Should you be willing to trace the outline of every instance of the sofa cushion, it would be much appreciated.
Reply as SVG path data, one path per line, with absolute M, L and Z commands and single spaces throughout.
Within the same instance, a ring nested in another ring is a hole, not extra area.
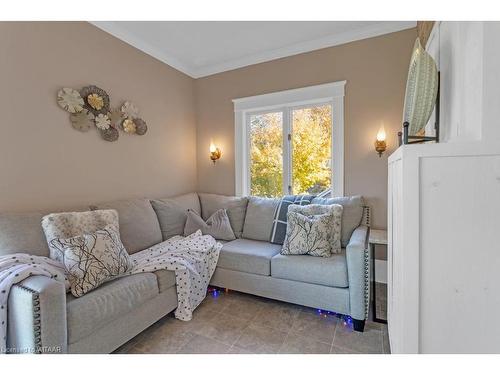
M 157 281 L 160 294 L 161 293 L 176 285 L 176 280 L 175 273 L 174 271 L 166 270 L 159 270 L 154 272 L 157 278 Z
M 271 233 L 275 211 L 280 199 L 276 198 L 268 198 L 251 196 L 249 199 L 244 222 L 242 237 L 248 239 L 264 241 L 270 241 Z
M 354 196 L 350 197 L 322 198 L 314 198 L 312 201 L 313 204 L 324 204 L 328 205 L 335 204 L 343 205 L 342 223 L 341 228 L 342 233 L 341 240 L 342 247 L 346 247 L 354 230 L 360 225 L 363 215 L 363 208 L 364 202 L 362 196 Z
M 347 268 L 346 263 L 345 250 L 344 248 L 340 254 L 333 254 L 330 258 L 316 257 L 305 255 L 283 255 L 279 254 L 273 257 L 271 261 L 271 273 L 272 277 L 334 287 L 348 287 Z
M 157 216 L 162 234 L 163 241 L 167 240 L 172 237 L 178 235 L 183 235 L 185 225 L 187 216 L 187 211 L 175 202 L 168 200 L 151 200 L 151 204 Z
M 195 192 L 174 197 L 161 199 L 151 200 L 152 206 L 157 216 L 162 233 L 162 237 L 164 241 L 176 235 L 183 235 L 187 216 L 187 211 L 192 210 L 199 213 L 201 212 L 200 204 L 198 195 Z
M 157 278 L 153 273 L 139 273 L 114 280 L 105 284 L 81 297 L 77 298 L 67 294 L 67 303 L 68 344 L 71 344 L 85 337 L 114 320 L 127 314 L 145 303 L 159 294 Z
M 118 212 L 119 220 L 120 236 L 123 243 L 129 254 L 132 254 L 150 247 L 158 243 L 162 242 L 162 234 L 158 220 L 149 200 L 145 199 L 131 199 L 99 204 L 90 208 L 95 209 L 114 209 Z
M 269 276 L 271 268 L 270 266 L 271 258 L 280 252 L 281 245 L 270 244 L 269 242 L 242 239 L 238 239 L 224 244 L 219 256 L 218 267 L 231 270 L 262 275 Z
M 248 201 L 248 197 L 243 197 L 227 196 L 215 194 L 199 193 L 201 208 L 201 215 L 205 221 L 218 210 L 226 208 L 231 225 L 236 237 L 240 238 L 242 233 Z
M 0 255 L 6 255 L 20 252 L 40 256 L 49 256 L 49 249 L 42 229 L 41 222 L 43 214 L 39 213 L 21 213 L 19 214 L 11 213 L 0 214 Z
M 199 197 L 197 193 L 188 193 L 186 194 L 180 195 L 164 199 L 162 199 L 162 201 L 167 200 L 174 202 L 184 209 L 185 212 L 189 209 L 193 210 L 199 213 L 201 212 L 201 207 Z

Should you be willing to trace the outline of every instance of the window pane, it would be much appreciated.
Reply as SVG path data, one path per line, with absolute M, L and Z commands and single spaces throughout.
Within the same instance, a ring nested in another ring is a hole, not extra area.
M 282 112 L 277 112 L 250 116 L 250 180 L 251 195 L 273 197 L 282 196 L 283 166 L 283 121 Z
M 331 188 L 331 137 L 332 133 L 331 110 L 331 105 L 324 105 L 292 110 L 292 190 L 293 194 L 319 194 L 327 189 Z

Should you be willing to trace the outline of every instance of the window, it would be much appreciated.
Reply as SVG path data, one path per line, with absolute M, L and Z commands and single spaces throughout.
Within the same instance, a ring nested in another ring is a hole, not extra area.
M 235 109 L 236 195 L 250 195 L 277 197 L 286 194 L 324 194 L 343 195 L 343 99 L 345 81 L 234 100 Z
M 324 104 L 300 108 L 292 109 L 291 116 L 292 119 L 290 133 L 291 142 L 289 143 L 291 158 L 291 179 L 288 187 L 288 191 L 293 194 L 312 194 L 316 195 L 331 189 L 332 171 L 331 167 L 332 131 L 332 104 Z
M 268 113 L 250 115 L 249 125 L 250 157 L 250 170 L 249 174 L 250 180 L 250 194 L 258 196 L 281 196 L 283 185 L 283 112 L 271 112 Z

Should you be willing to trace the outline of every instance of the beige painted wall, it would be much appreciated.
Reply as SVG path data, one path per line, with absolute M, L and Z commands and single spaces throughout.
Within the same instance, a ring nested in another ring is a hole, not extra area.
M 87 23 L 81 22 L 32 22 L 18 23 L 0 22 L 0 114 L 0 211 L 61 210 L 81 206 L 92 202 L 141 196 L 160 197 L 196 190 L 226 194 L 234 194 L 234 119 L 231 99 L 347 79 L 345 118 L 345 194 L 363 194 L 374 209 L 374 227 L 386 227 L 387 155 L 397 147 L 396 133 L 400 125 L 407 65 L 416 33 L 414 29 L 325 49 L 243 68 L 195 80 L 162 63 Z M 79 88 L 88 84 L 96 84 L 109 92 L 113 106 L 128 98 L 137 104 L 149 126 L 149 132 L 143 137 L 122 134 L 117 142 L 109 143 L 100 139 L 96 130 L 81 134 L 71 127 L 67 113 L 57 106 L 55 97 L 59 88 L 65 86 Z M 382 120 L 389 136 L 389 151 L 380 160 L 373 149 L 373 141 Z M 208 158 L 208 147 L 211 138 L 223 149 L 223 158 L 214 166 Z
M 52 22 L 37 22 L 16 23 L 0 22 L 0 211 L 56 210 L 77 207 L 96 201 L 143 196 L 158 197 L 196 190 L 196 125 L 194 97 L 194 80 L 87 23 L 79 22 L 56 23 Z M 56 92 L 62 87 L 80 88 L 90 83 L 106 89 L 115 107 L 127 98 L 137 104 L 150 129 L 145 136 L 131 136 L 121 133 L 118 141 L 111 143 L 101 140 L 96 130 L 80 133 L 71 127 L 68 114 L 56 104 Z
M 362 194 L 373 208 L 373 227 L 385 228 L 387 219 L 387 157 L 397 146 L 397 132 L 400 126 L 408 65 L 416 33 L 415 28 L 404 31 L 298 55 L 214 75 L 196 80 L 198 164 L 198 187 L 200 191 L 233 194 L 235 190 L 234 177 L 234 117 L 232 99 L 347 79 L 345 105 L 345 195 Z M 374 150 L 375 136 L 383 120 L 388 136 L 388 151 L 380 159 Z M 211 138 L 221 147 L 224 156 L 214 166 L 209 159 L 208 149 Z

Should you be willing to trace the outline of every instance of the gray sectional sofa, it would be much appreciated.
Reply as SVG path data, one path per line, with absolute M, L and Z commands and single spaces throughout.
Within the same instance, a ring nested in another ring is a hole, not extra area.
M 362 331 L 368 312 L 369 288 L 369 255 L 367 243 L 369 228 L 369 214 L 360 197 L 338 198 L 327 200 L 316 199 L 315 203 L 329 204 L 338 203 L 344 206 L 342 238 L 343 252 L 327 259 L 303 255 L 280 255 L 281 245 L 269 243 L 274 211 L 278 203 L 278 199 L 230 197 L 212 194 L 191 193 L 175 197 L 155 200 L 137 199 L 98 204 L 90 208 L 115 208 L 119 215 L 121 239 L 129 253 L 135 253 L 183 232 L 187 208 L 200 212 L 205 219 L 218 209 L 225 207 L 237 239 L 224 243 L 216 270 L 211 281 L 212 285 L 315 308 L 333 311 L 352 316 L 355 330 Z M 154 273 L 142 273 L 113 280 L 79 298 L 66 294 L 62 284 L 42 276 L 33 276 L 14 286 L 9 294 L 7 346 L 16 352 L 109 353 L 176 308 L 177 302 L 174 272 L 162 270 Z M 49 252 L 40 223 L 43 213 L 26 214 L 0 214 L 0 255 L 22 252 L 38 255 L 48 256 Z

